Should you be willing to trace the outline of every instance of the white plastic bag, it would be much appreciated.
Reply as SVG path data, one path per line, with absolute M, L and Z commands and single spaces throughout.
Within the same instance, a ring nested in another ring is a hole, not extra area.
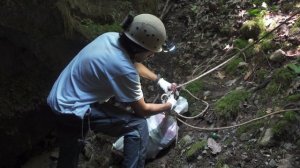
M 149 159 L 154 159 L 161 150 L 168 147 L 176 138 L 178 131 L 179 128 L 177 124 L 176 120 L 173 116 L 167 115 L 166 116 L 163 112 L 158 114 L 154 115 L 147 118 L 147 121 L 149 133 L 149 142 L 147 147 L 147 151 L 146 158 Z M 182 97 L 179 97 L 177 101 L 176 106 L 174 110 L 177 113 L 182 113 L 187 112 L 188 108 L 188 104 L 186 99 Z M 118 154 L 123 153 L 123 151 L 124 143 L 123 145 L 124 138 L 122 135 L 113 145 L 113 149 L 114 151 L 120 153 Z

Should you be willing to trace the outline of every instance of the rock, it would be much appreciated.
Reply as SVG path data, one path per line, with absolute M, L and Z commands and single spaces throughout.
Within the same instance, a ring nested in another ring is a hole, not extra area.
M 251 137 L 250 136 L 248 133 L 242 133 L 240 137 L 241 142 L 242 141 L 246 141 L 250 140 Z
M 269 129 L 266 129 L 264 134 L 262 138 L 261 136 L 261 138 L 258 143 L 260 143 L 258 144 L 262 146 L 266 146 L 270 145 L 271 141 L 273 137 L 273 133 L 274 134 L 271 128 L 267 128 Z
M 244 62 L 240 62 L 238 65 L 238 67 L 247 67 L 248 65 L 248 63 Z
M 221 152 L 221 145 L 216 142 L 213 138 L 208 138 L 208 142 L 207 143 L 208 147 L 212 150 L 212 154 L 216 154 Z
M 231 168 L 226 164 L 224 164 L 222 168 Z
M 202 160 L 203 158 L 200 154 L 197 158 L 197 160 Z
M 180 143 L 181 147 L 183 147 L 187 145 L 192 143 L 192 137 L 190 135 L 186 135 L 181 139 Z
M 276 167 L 277 165 L 276 161 L 273 159 L 271 159 L 269 163 L 268 163 L 270 167 Z
M 211 91 L 205 91 L 203 94 L 204 97 L 207 97 L 211 95 Z
M 241 155 L 242 159 L 243 160 L 247 160 L 248 158 L 248 157 L 247 153 L 244 153 Z
M 290 168 L 294 167 L 291 165 L 292 161 L 292 155 L 287 154 L 286 157 L 286 158 L 279 160 L 278 164 L 278 168 Z
M 291 143 L 284 143 L 283 147 L 285 148 L 283 149 L 289 150 L 294 149 L 297 147 Z
M 233 142 L 231 143 L 232 147 L 235 147 L 237 143 L 235 142 Z
M 269 59 L 274 62 L 282 62 L 284 60 L 285 56 L 285 52 L 283 50 L 279 49 L 277 50 L 273 53 L 270 55 Z

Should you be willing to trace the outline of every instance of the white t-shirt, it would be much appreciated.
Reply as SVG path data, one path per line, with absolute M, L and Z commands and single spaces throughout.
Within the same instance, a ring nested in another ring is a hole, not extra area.
M 103 102 L 113 96 L 115 96 L 118 101 L 123 102 L 132 102 L 141 99 L 143 95 L 141 88 L 140 79 L 138 73 L 129 57 L 125 51 L 121 46 L 119 40 L 119 33 L 113 32 L 109 32 L 100 36 L 83 48 L 73 59 L 62 72 L 56 81 L 46 101 L 53 110 L 63 113 L 73 113 L 82 118 L 92 103 L 98 102 Z

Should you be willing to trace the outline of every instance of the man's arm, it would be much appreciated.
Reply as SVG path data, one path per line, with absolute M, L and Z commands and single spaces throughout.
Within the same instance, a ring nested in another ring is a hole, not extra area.
M 168 111 L 172 108 L 172 102 L 168 102 L 163 104 L 159 104 L 147 103 L 144 101 L 144 98 L 141 98 L 140 100 L 130 103 L 131 107 L 138 116 L 149 116 L 157 114 L 161 112 Z
M 134 64 L 140 76 L 142 76 L 144 78 L 154 81 L 156 81 L 158 77 L 155 73 L 150 70 L 144 65 L 141 63 L 135 62 Z

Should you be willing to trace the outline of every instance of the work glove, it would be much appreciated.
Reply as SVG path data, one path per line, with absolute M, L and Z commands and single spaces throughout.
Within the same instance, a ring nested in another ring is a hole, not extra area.
M 175 108 L 177 101 L 174 97 L 174 94 L 171 94 L 168 99 L 167 102 L 168 103 L 172 104 L 171 105 L 171 107 L 170 111 L 171 111 Z
M 165 80 L 163 79 L 165 78 L 160 78 L 157 83 L 162 89 L 166 94 L 169 90 L 170 91 L 175 92 L 176 90 L 177 85 L 176 83 L 172 83 L 172 84 L 168 82 Z

